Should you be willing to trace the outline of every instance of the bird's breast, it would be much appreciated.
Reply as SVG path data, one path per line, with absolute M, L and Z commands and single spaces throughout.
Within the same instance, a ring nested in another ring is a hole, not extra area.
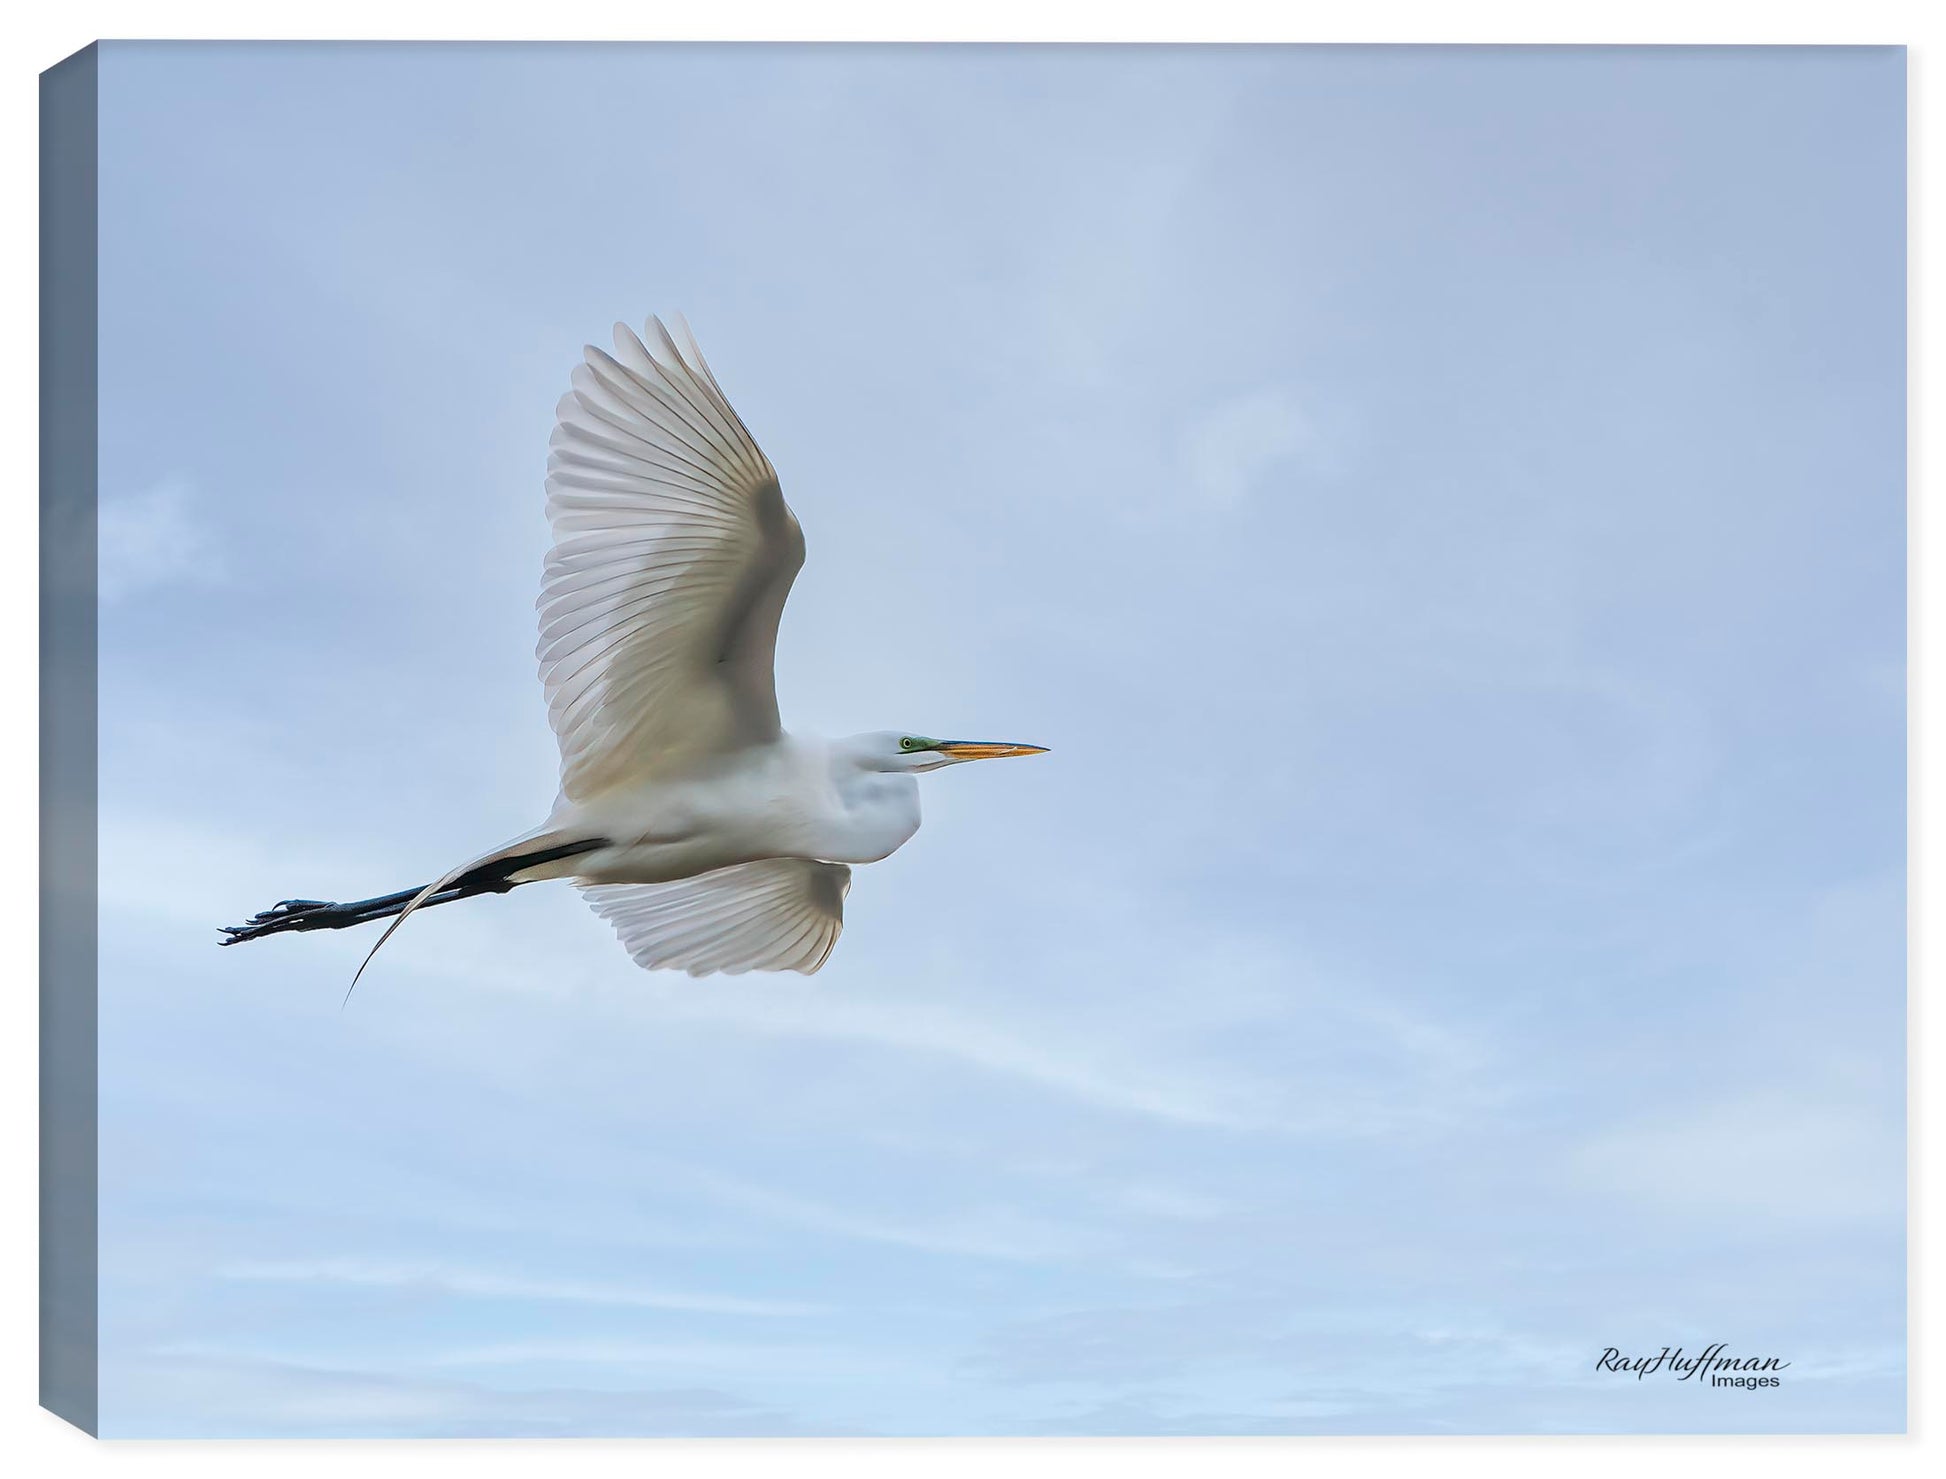
M 753 756 L 750 763 L 695 777 L 659 782 L 656 786 L 569 808 L 573 816 L 556 816 L 557 823 L 614 840 L 620 866 L 650 882 L 649 873 L 671 878 L 766 857 L 802 857 L 849 863 L 875 862 L 898 850 L 920 825 L 918 785 L 911 775 L 864 772 L 836 775 L 823 763 L 804 763 L 792 752 Z
M 835 789 L 835 805 L 822 821 L 823 836 L 816 855 L 829 861 L 863 863 L 877 861 L 893 853 L 916 833 L 920 824 L 919 788 L 912 776 L 867 773 Z

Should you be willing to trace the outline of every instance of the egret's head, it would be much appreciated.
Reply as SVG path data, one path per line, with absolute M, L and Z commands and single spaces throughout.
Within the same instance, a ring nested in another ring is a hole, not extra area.
M 894 773 L 918 773 L 972 760 L 1045 753 L 1044 747 L 1009 743 L 944 740 L 898 731 L 888 731 L 860 737 L 861 755 L 868 768 Z

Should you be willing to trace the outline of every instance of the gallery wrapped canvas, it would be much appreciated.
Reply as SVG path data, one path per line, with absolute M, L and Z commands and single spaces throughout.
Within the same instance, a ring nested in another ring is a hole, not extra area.
M 88 1432 L 123 1437 L 1881 1433 L 1904 1428 L 1904 53 L 1894 49 L 99 44 L 42 77 L 43 1404 Z

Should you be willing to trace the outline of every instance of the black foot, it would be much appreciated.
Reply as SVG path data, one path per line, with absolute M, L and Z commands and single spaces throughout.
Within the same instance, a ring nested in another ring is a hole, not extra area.
M 359 911 L 354 907 L 318 900 L 283 900 L 272 909 L 256 913 L 245 925 L 220 927 L 225 937 L 218 944 L 229 945 L 284 931 L 341 927 L 354 921 Z

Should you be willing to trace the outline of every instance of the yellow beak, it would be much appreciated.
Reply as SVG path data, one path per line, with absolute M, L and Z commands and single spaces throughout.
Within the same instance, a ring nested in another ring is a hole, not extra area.
M 1047 753 L 1046 748 L 1032 745 L 988 742 L 941 741 L 934 747 L 937 751 L 958 760 L 975 760 Z

